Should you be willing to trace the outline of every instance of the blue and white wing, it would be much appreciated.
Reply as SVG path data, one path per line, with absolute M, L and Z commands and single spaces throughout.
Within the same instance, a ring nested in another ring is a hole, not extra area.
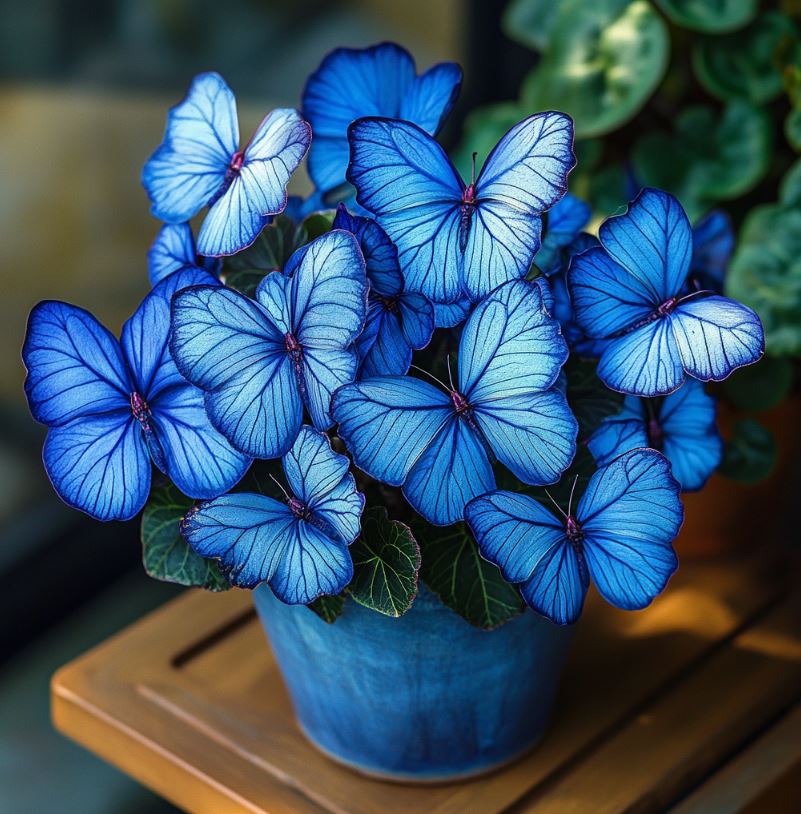
M 662 591 L 677 567 L 677 559 L 672 546 L 683 520 L 683 508 L 679 497 L 680 486 L 671 474 L 669 462 L 662 454 L 653 450 L 643 449 L 629 452 L 597 471 L 591 479 L 577 509 L 577 518 L 584 534 L 583 549 L 589 571 L 601 595 L 609 602 L 619 608 L 633 610 L 645 607 Z
M 533 261 L 544 275 L 549 276 L 561 270 L 562 265 L 561 252 L 570 245 L 589 221 L 591 216 L 591 207 L 586 202 L 567 192 L 548 212 L 547 219 L 547 226 L 541 247 Z
M 62 302 L 44 301 L 35 306 L 29 317 L 22 356 L 28 372 L 25 382 L 25 391 L 32 415 L 37 421 L 50 426 L 66 424 L 76 418 L 118 410 L 130 409 L 130 397 L 133 387 L 119 343 L 113 335 L 85 310 Z
M 250 245 L 269 221 L 269 217 L 283 210 L 287 202 L 286 187 L 291 176 L 307 152 L 311 137 L 311 129 L 295 109 L 277 109 L 270 112 L 262 122 L 245 150 L 241 168 L 207 213 L 199 233 L 197 244 L 199 253 L 206 256 L 220 256 L 234 254 Z
M 152 203 L 151 211 L 156 218 L 170 223 L 182 223 L 188 221 L 214 197 L 222 188 L 230 161 L 238 148 L 239 138 L 235 98 L 231 90 L 218 73 L 203 73 L 194 78 L 186 98 L 169 112 L 164 140 L 145 165 L 142 175 L 142 182 Z
M 487 452 L 479 435 L 466 421 L 459 417 L 453 417 L 439 431 L 411 468 L 403 488 L 404 495 L 415 510 L 425 519 L 435 525 L 448 525 L 463 519 L 465 507 L 470 500 L 495 488 L 495 479 Z
M 412 359 L 412 348 L 404 336 L 398 316 L 390 312 L 380 301 L 370 302 L 367 319 L 364 330 L 357 340 L 357 350 L 360 360 L 360 378 L 391 375 L 404 375 L 409 369 Z
M 573 125 L 569 117 L 561 113 L 547 112 L 531 116 L 512 127 L 497 144 L 487 159 L 476 181 L 476 205 L 465 242 L 463 279 L 465 290 L 474 300 L 486 295 L 500 284 L 526 275 L 541 244 L 541 214 L 555 204 L 566 192 L 568 172 L 576 165 L 573 150 Z
M 345 544 L 330 538 L 316 528 L 294 516 L 288 506 L 264 495 L 238 493 L 225 495 L 203 504 L 196 510 L 190 510 L 182 524 L 182 532 L 192 548 L 201 556 L 217 559 L 228 579 L 237 587 L 252 588 L 263 582 L 268 582 L 278 598 L 289 604 L 308 604 L 322 594 L 338 594 L 352 577 L 352 562 Z
M 194 239 L 190 225 L 185 222 L 175 224 L 166 224 L 161 228 L 148 253 L 148 270 L 151 284 L 155 285 L 172 273 L 185 267 L 198 265 Z
M 601 243 L 612 259 L 635 276 L 658 304 L 678 294 L 685 282 L 690 266 L 692 251 L 692 231 L 685 212 L 676 198 L 660 190 L 643 189 L 624 214 L 607 219 L 600 227 L 599 236 Z
M 670 316 L 670 322 L 681 359 L 685 369 L 690 375 L 702 381 L 719 381 L 726 378 L 737 368 L 757 362 L 764 355 L 765 343 L 763 326 L 757 314 L 745 305 L 721 296 L 711 296 L 688 300 L 679 304 Z
M 355 480 L 349 471 L 348 458 L 334 452 L 327 436 L 304 425 L 300 431 L 293 447 L 283 459 L 283 466 L 290 488 L 295 495 L 300 498 L 317 517 L 322 519 L 339 538 L 349 546 L 360 534 L 360 519 L 364 506 L 364 496 L 357 491 Z
M 327 55 L 318 68 L 308 79 L 302 95 L 302 111 L 313 128 L 314 138 L 309 158 L 309 173 L 317 188 L 325 191 L 335 188 L 344 182 L 348 161 L 347 129 L 351 122 L 363 116 L 398 115 L 403 99 L 415 81 L 415 66 L 410 54 L 404 49 L 392 43 L 384 43 L 364 49 L 339 48 Z
M 357 466 L 372 477 L 390 485 L 399 486 L 403 484 L 412 468 L 439 431 L 454 413 L 450 398 L 432 385 L 409 376 L 375 377 L 374 378 L 342 387 L 334 395 L 332 402 L 333 417 L 339 426 L 338 433 L 351 453 Z
M 348 130 L 352 155 L 347 178 L 356 187 L 358 203 L 371 211 L 397 248 L 399 263 L 404 275 L 407 290 L 418 292 L 435 301 L 454 302 L 461 297 L 461 269 L 463 254 L 460 244 L 460 209 L 464 185 L 441 147 L 423 130 L 411 123 L 379 118 L 366 118 L 355 121 Z
M 674 477 L 678 480 L 684 491 L 699 490 L 721 463 L 723 455 L 723 443 L 716 425 L 716 400 L 705 392 L 703 384 L 690 378 L 682 387 L 664 399 L 659 417 L 660 424 L 664 434 L 663 452 L 670 461 Z
M 521 280 L 511 282 L 499 288 L 475 308 L 464 326 L 459 347 L 459 388 L 470 404 L 476 405 L 505 396 L 513 396 L 546 390 L 554 384 L 568 355 L 568 349 L 561 335 L 559 325 L 544 309 L 539 286 Z
M 261 306 L 235 291 L 220 287 L 198 286 L 179 293 L 173 300 L 170 350 L 180 372 L 189 381 L 206 392 L 205 403 L 211 423 L 240 451 L 253 457 L 272 458 L 285 454 L 294 442 L 302 422 L 303 408 L 294 368 L 286 352 L 284 338 Z
M 644 421 L 633 418 L 624 419 L 619 417 L 615 417 L 604 421 L 587 441 L 587 445 L 598 467 L 607 465 L 624 453 L 636 449 L 649 447 L 649 441 Z
M 676 389 L 683 383 L 685 376 L 675 332 L 668 319 L 659 319 L 643 325 L 617 338 L 609 340 L 602 352 L 596 373 L 608 387 L 619 392 L 651 397 L 668 394 Z
M 445 303 L 433 302 L 435 327 L 440 328 L 448 328 L 455 327 L 462 323 L 467 317 L 470 312 L 471 304 L 470 299 L 465 297 L 460 299 L 453 303 Z
M 149 493 L 151 478 L 151 462 L 143 435 L 128 406 L 127 408 L 78 417 L 67 423 L 49 429 L 43 452 L 45 468 L 56 491 L 65 503 L 86 513 L 98 520 L 127 520 L 135 516 L 143 507 Z
M 413 122 L 432 135 L 436 135 L 452 108 L 460 92 L 462 80 L 462 69 L 455 63 L 438 63 L 421 75 L 416 77 L 402 98 L 398 112 L 398 119 Z

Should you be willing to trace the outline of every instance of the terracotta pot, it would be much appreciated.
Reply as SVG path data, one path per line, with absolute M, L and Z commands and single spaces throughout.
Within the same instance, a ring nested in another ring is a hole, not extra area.
M 674 546 L 680 558 L 712 558 L 736 552 L 755 545 L 782 532 L 788 524 L 790 511 L 798 509 L 799 489 L 799 463 L 801 459 L 801 395 L 794 395 L 775 408 L 756 417 L 774 434 L 777 446 L 777 459 L 771 475 L 764 481 L 751 485 L 731 480 L 715 474 L 701 491 L 682 495 L 685 508 L 685 522 Z M 718 421 L 725 438 L 736 420 L 732 409 L 721 404 Z

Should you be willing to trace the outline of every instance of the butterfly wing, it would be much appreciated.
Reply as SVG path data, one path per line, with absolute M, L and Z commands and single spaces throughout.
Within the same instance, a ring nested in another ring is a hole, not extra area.
M 708 296 L 681 302 L 669 317 L 681 361 L 687 372 L 694 377 L 703 381 L 719 381 L 725 378 L 738 367 L 755 363 L 763 356 L 765 347 L 764 332 L 760 319 L 753 310 L 737 302 L 721 296 Z
M 216 286 L 198 286 L 179 293 L 173 299 L 170 350 L 180 372 L 189 381 L 206 392 L 205 405 L 211 422 L 238 450 L 251 457 L 272 458 L 285 454 L 294 442 L 302 422 L 303 407 L 293 366 L 286 352 L 284 336 L 277 328 L 264 308 L 236 291 Z
M 171 223 L 182 223 L 188 221 L 214 197 L 222 187 L 231 158 L 238 148 L 239 138 L 235 99 L 231 90 L 218 73 L 203 73 L 194 78 L 186 98 L 169 112 L 164 140 L 145 165 L 142 175 L 142 182 L 152 203 L 151 211 L 156 218 Z
M 305 401 L 315 427 L 325 429 L 331 426 L 330 403 L 332 393 L 339 387 L 354 380 L 358 364 L 357 354 L 352 346 L 362 329 L 366 317 L 368 288 L 363 257 L 354 236 L 342 230 L 332 230 L 301 249 L 287 263 L 282 286 L 278 275 L 268 275 L 257 290 L 257 299 L 273 315 L 277 325 L 295 337 L 303 350 L 300 365 Z
M 619 608 L 631 610 L 645 607 L 662 591 L 678 564 L 672 545 L 683 521 L 683 508 L 679 498 L 680 486 L 671 474 L 669 461 L 655 450 L 641 449 L 629 452 L 594 473 L 578 505 L 577 518 L 584 534 L 583 549 L 589 571 L 601 595 L 609 602 Z
M 364 330 L 357 341 L 357 349 L 360 359 L 359 373 L 362 378 L 390 375 L 404 375 L 409 369 L 412 359 L 412 347 L 405 338 L 399 318 L 388 310 L 382 302 L 370 300 L 367 319 Z
M 499 460 L 522 480 L 529 483 L 553 483 L 574 457 L 577 425 L 563 394 L 553 388 L 568 352 L 557 323 L 544 311 L 539 287 L 524 281 L 513 281 L 502 286 L 474 309 L 464 326 L 459 348 L 459 388 L 471 407 L 473 418 Z
M 352 577 L 352 562 L 346 545 L 329 537 L 314 526 L 295 517 L 288 506 L 267 496 L 248 493 L 236 493 L 222 496 L 203 504 L 184 518 L 182 532 L 192 548 L 201 556 L 218 559 L 227 578 L 237 587 L 252 588 L 263 582 L 268 582 L 278 598 L 289 604 L 308 604 L 322 594 L 338 594 Z
M 464 185 L 443 150 L 427 133 L 412 123 L 378 118 L 364 118 L 354 122 L 348 129 L 351 152 L 348 180 L 356 187 L 358 203 L 371 211 L 397 248 L 399 264 L 404 274 L 407 289 L 426 295 L 429 299 L 442 302 L 455 302 L 461 295 L 461 268 L 463 256 L 460 246 L 460 209 Z
M 334 452 L 327 436 L 304 425 L 300 431 L 293 447 L 283 460 L 283 466 L 291 491 L 306 504 L 316 517 L 321 518 L 340 540 L 350 545 L 360 534 L 360 519 L 364 506 L 364 496 L 357 491 L 355 480 L 349 471 L 349 462 L 347 458 Z
M 399 119 L 413 122 L 432 135 L 436 135 L 452 108 L 461 89 L 462 77 L 461 68 L 455 63 L 439 63 L 415 78 L 401 99 L 398 115 Z
M 126 408 L 130 411 L 130 394 L 133 389 L 118 340 L 86 310 L 62 302 L 44 301 L 34 307 L 28 321 L 22 355 L 28 373 L 25 382 L 25 391 L 32 415 L 37 421 L 50 426 L 63 425 L 77 418 Z
M 691 261 L 690 277 L 700 288 L 718 293 L 722 292 L 726 269 L 734 248 L 735 238 L 733 226 L 730 218 L 724 210 L 712 210 L 693 226 L 693 249 Z
M 716 406 L 714 398 L 707 394 L 701 382 L 690 379 L 679 389 L 665 398 L 660 411 L 659 419 L 664 435 L 663 452 L 671 463 L 672 472 L 685 492 L 700 489 L 721 463 L 723 455 L 723 444 L 716 425 Z
M 484 557 L 498 566 L 508 581 L 521 584 L 521 592 L 528 605 L 558 624 L 569 624 L 577 620 L 581 612 L 588 585 L 587 572 L 565 535 L 564 525 L 534 499 L 527 496 L 501 491 L 496 491 L 478 498 L 468 505 L 465 516 Z
M 463 519 L 465 507 L 470 500 L 495 488 L 495 479 L 487 453 L 479 435 L 469 423 L 460 417 L 455 417 L 446 423 L 439 431 L 411 469 L 403 487 L 403 493 L 411 505 L 421 516 L 434 525 L 448 525 Z
M 269 221 L 270 216 L 282 211 L 287 203 L 286 187 L 289 179 L 307 152 L 311 137 L 311 129 L 295 109 L 277 109 L 270 112 L 262 122 L 244 152 L 243 164 L 226 189 L 209 209 L 198 236 L 198 251 L 205 256 L 224 256 L 234 254 L 250 245 Z
M 587 441 L 588 447 L 596 463 L 599 467 L 605 466 L 624 453 L 635 449 L 649 447 L 649 441 L 644 422 L 640 419 L 615 417 L 604 421 Z
M 346 385 L 335 392 L 332 401 L 332 413 L 339 426 L 338 433 L 350 451 L 357 466 L 372 477 L 390 485 L 399 486 L 403 484 L 413 466 L 440 430 L 453 415 L 453 407 L 447 395 L 426 382 L 407 376 L 375 377 Z
M 498 143 L 488 157 L 476 182 L 476 205 L 472 214 L 466 221 L 467 233 L 464 243 L 463 287 L 473 300 L 484 296 L 503 283 L 526 275 L 541 244 L 541 214 L 557 202 L 566 191 L 568 174 L 575 165 L 575 157 L 572 150 L 573 128 L 570 118 L 560 113 L 547 112 L 531 116 L 512 127 Z
M 344 183 L 349 153 L 346 135 L 348 126 L 360 116 L 397 115 L 403 99 L 415 80 L 415 66 L 410 54 L 404 49 L 392 43 L 383 43 L 366 49 L 340 48 L 327 55 L 318 68 L 308 79 L 302 97 L 303 114 L 311 124 L 314 132 L 314 139 L 309 159 L 309 172 L 316 187 L 325 191 Z
M 469 298 L 462 298 L 453 303 L 441 303 L 437 302 L 433 303 L 435 328 L 447 328 L 456 327 L 464 321 L 470 312 L 471 303 Z
M 685 282 L 689 270 L 692 251 L 692 231 L 684 210 L 674 197 L 660 190 L 643 189 L 624 214 L 607 219 L 600 227 L 599 236 L 602 245 L 612 259 L 635 277 L 656 303 L 661 303 L 678 294 Z
M 155 285 L 172 273 L 185 267 L 198 265 L 194 239 L 190 225 L 185 222 L 175 224 L 166 224 L 161 228 L 148 253 L 148 270 L 151 284 Z
M 558 272 L 561 268 L 561 253 L 579 234 L 589 221 L 591 216 L 591 206 L 570 193 L 566 193 L 560 200 L 556 202 L 548 212 L 547 219 L 547 228 L 541 246 L 534 259 L 536 265 L 544 275 L 549 276 Z

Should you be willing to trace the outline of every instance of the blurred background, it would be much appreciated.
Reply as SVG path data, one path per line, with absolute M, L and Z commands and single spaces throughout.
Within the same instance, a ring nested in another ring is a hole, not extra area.
M 238 98 L 242 133 L 249 133 L 271 107 L 298 105 L 305 78 L 331 48 L 397 40 L 412 52 L 420 69 L 440 60 L 458 60 L 466 70 L 462 95 L 441 138 L 464 168 L 472 149 L 484 154 L 510 125 L 537 109 L 562 108 L 576 118 L 579 161 L 570 189 L 592 203 L 595 223 L 633 197 L 640 184 L 663 186 L 678 195 L 694 220 L 715 207 L 727 211 L 739 238 L 730 276 L 731 293 L 756 307 L 768 328 L 769 362 L 727 385 L 721 416 L 729 441 L 724 479 L 717 475 L 687 515 L 697 538 L 711 542 L 713 555 L 735 526 L 740 534 L 769 533 L 764 501 L 770 501 L 771 522 L 784 523 L 784 508 L 798 493 L 798 363 L 801 347 L 801 91 L 798 1 L 642 0 L 494 0 L 304 0 L 103 0 L 0 0 L 0 533 L 0 814 L 172 812 L 172 808 L 50 729 L 47 681 L 57 667 L 181 590 L 144 576 L 137 523 L 101 525 L 62 506 L 50 487 L 39 459 L 44 430 L 30 419 L 23 395 L 24 370 L 19 357 L 27 313 L 40 298 L 62 299 L 82 305 L 116 333 L 148 289 L 145 253 L 158 228 L 138 179 L 141 166 L 161 140 L 167 108 L 182 98 L 194 73 L 213 69 L 223 74 Z M 292 191 L 304 195 L 311 187 L 300 173 Z

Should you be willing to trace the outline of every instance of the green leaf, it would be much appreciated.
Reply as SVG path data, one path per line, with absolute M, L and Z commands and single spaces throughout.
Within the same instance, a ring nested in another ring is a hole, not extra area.
M 787 116 L 784 123 L 784 131 L 786 139 L 792 148 L 797 152 L 801 152 L 801 106 L 791 111 Z
M 765 112 L 739 100 L 730 103 L 719 113 L 709 106 L 688 107 L 677 116 L 674 133 L 656 132 L 648 134 L 635 143 L 632 155 L 634 172 L 641 184 L 668 190 L 680 199 L 692 221 L 707 209 L 711 202 L 735 198 L 747 192 L 763 178 L 770 166 L 772 147 L 771 121 Z
M 768 477 L 774 465 L 776 454 L 776 444 L 772 433 L 758 422 L 752 419 L 743 419 L 735 425 L 732 436 L 727 442 L 722 463 L 720 467 L 720 473 L 734 480 L 750 484 L 754 484 Z
M 476 544 L 464 523 L 443 527 L 435 527 L 421 522 L 415 526 L 415 532 L 420 542 L 422 553 L 421 577 L 428 587 L 449 607 L 471 624 L 486 629 L 493 629 L 522 613 L 525 607 L 518 590 L 503 579 L 499 569 L 481 557 Z
M 549 40 L 553 27 L 559 19 L 565 4 L 551 0 L 512 0 L 504 11 L 501 21 L 502 29 L 506 36 L 523 45 L 539 51 L 547 51 L 549 44 Z
M 563 369 L 567 379 L 567 389 L 566 394 L 569 405 L 579 424 L 579 441 L 585 440 L 599 427 L 603 420 L 620 412 L 624 396 L 607 388 L 596 375 L 597 361 L 571 356 Z
M 331 230 L 335 216 L 335 210 L 316 212 L 308 216 L 299 227 L 305 230 L 306 238 L 303 242 L 311 241 L 321 236 Z
M 793 363 L 788 358 L 767 356 L 755 364 L 746 366 L 735 371 L 722 383 L 722 388 L 728 400 L 738 409 L 746 411 L 761 411 L 770 409 L 780 404 L 790 392 L 794 377 Z
M 532 110 L 560 109 L 574 118 L 577 138 L 600 135 L 618 128 L 636 114 L 660 83 L 668 64 L 669 40 L 666 26 L 646 0 L 596 0 L 592 4 L 581 0 L 566 0 L 560 4 L 560 14 L 553 26 L 547 51 L 541 61 L 524 80 L 520 98 L 525 109 Z
M 752 307 L 760 317 L 765 329 L 767 352 L 774 356 L 801 356 L 801 209 L 796 205 L 769 204 L 757 207 L 750 212 L 743 225 L 736 250 L 727 272 L 725 285 L 727 295 Z M 795 193 L 787 187 L 784 193 L 789 196 Z
M 358 603 L 388 616 L 399 617 L 410 608 L 417 591 L 418 576 L 421 560 L 419 547 L 409 527 L 404 524 L 389 518 L 385 507 L 376 507 L 365 512 L 362 518 L 362 529 L 360 537 L 351 545 L 350 550 L 354 565 L 354 577 L 346 590 Z
M 141 537 L 143 548 L 143 564 L 148 575 L 156 579 L 188 586 L 200 587 L 217 592 L 226 590 L 231 587 L 215 562 L 204 558 L 194 552 L 185 541 L 180 532 L 180 521 L 193 504 L 193 500 L 184 496 L 173 484 L 153 489 L 142 516 Z
M 463 178 L 470 178 L 472 170 L 472 154 L 477 153 L 477 164 L 479 168 L 500 139 L 510 128 L 528 115 L 517 103 L 505 102 L 476 108 L 466 118 L 461 142 L 453 154 L 453 161 Z
M 324 621 L 329 624 L 334 623 L 344 610 L 345 600 L 344 594 L 330 596 L 322 596 L 307 606 L 311 610 L 319 616 Z
M 801 158 L 793 164 L 785 174 L 780 185 L 779 192 L 780 202 L 787 207 L 797 206 L 801 205 Z
M 733 34 L 701 40 L 693 51 L 693 64 L 700 83 L 712 94 L 724 100 L 741 99 L 757 105 L 765 104 L 780 94 L 783 86 L 780 56 L 788 52 L 798 40 L 798 33 L 795 25 L 789 17 L 778 12 L 766 12 L 758 17 L 752 26 Z
M 282 269 L 293 253 L 308 241 L 306 226 L 296 224 L 285 215 L 278 215 L 271 224 L 265 227 L 252 245 L 235 255 L 224 259 L 223 280 L 229 286 L 248 296 L 253 296 L 258 285 L 266 274 L 277 269 Z
M 721 33 L 735 30 L 745 25 L 755 17 L 758 7 L 758 0 L 656 0 L 658 5 L 670 20 L 680 26 L 699 31 L 710 33 Z

